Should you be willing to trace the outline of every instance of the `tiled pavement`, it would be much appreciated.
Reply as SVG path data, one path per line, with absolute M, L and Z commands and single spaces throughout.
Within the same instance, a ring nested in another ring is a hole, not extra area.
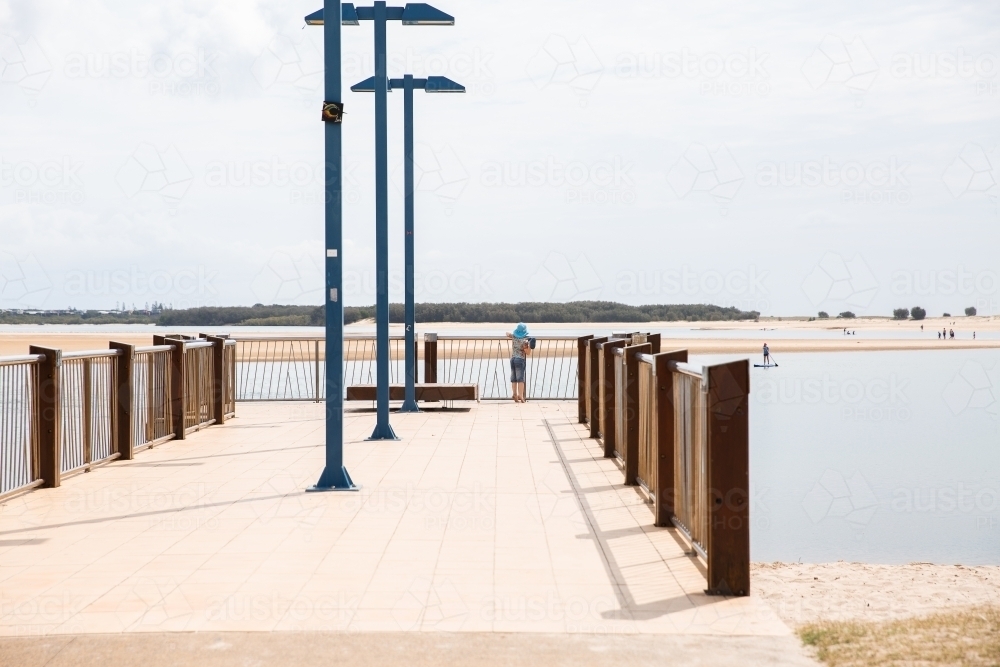
M 0 636 L 136 632 L 233 631 L 466 632 L 660 634 L 791 637 L 789 629 L 756 597 L 726 599 L 703 595 L 704 578 L 672 530 L 653 527 L 650 509 L 634 489 L 622 485 L 621 471 L 575 421 L 575 402 L 483 403 L 461 409 L 392 415 L 399 442 L 365 442 L 375 419 L 370 410 L 347 413 L 345 461 L 361 493 L 305 493 L 323 467 L 321 404 L 239 404 L 237 419 L 138 454 L 134 461 L 114 463 L 67 479 L 59 489 L 30 492 L 0 505 Z

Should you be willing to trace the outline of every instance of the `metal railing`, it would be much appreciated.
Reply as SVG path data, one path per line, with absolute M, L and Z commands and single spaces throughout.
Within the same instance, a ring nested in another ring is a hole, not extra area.
M 88 468 L 93 464 L 119 457 L 116 444 L 116 423 L 117 413 L 115 399 L 117 389 L 116 358 L 122 353 L 116 349 L 64 353 L 59 368 L 59 412 L 61 419 L 59 430 L 60 468 L 62 474 Z
M 707 374 L 702 375 L 702 367 L 694 367 L 677 363 L 672 377 L 674 405 L 674 496 L 672 521 L 687 535 L 694 549 L 707 559 L 709 536 L 708 476 L 707 427 L 708 418 L 706 396 L 708 385 Z
M 0 496 L 17 489 L 39 484 L 38 457 L 38 393 L 39 387 L 38 364 L 44 357 L 40 355 L 23 355 L 14 357 L 0 358 Z
M 236 386 L 235 395 L 238 401 L 320 401 L 325 399 L 325 343 L 321 336 L 290 337 L 239 336 L 233 339 Z M 478 384 L 480 399 L 511 399 L 510 372 L 511 341 L 504 336 L 488 337 L 438 336 L 417 346 L 418 380 L 420 375 L 420 360 L 424 361 L 423 380 L 451 384 Z M 526 364 L 526 396 L 530 399 L 574 399 L 577 393 L 576 339 L 556 337 L 538 337 Z M 377 367 L 375 337 L 351 336 L 344 339 L 343 387 L 375 383 Z M 393 335 L 390 339 L 389 383 L 400 384 L 404 381 L 405 337 Z M 433 346 L 431 362 L 434 369 L 428 368 L 428 345 Z
M 59 487 L 62 477 L 117 458 L 131 459 L 136 451 L 174 438 L 183 439 L 186 433 L 213 423 L 220 423 L 236 412 L 236 342 L 215 338 L 208 340 L 186 340 L 162 338 L 156 346 L 138 347 L 111 341 L 109 350 L 68 352 L 32 345 L 30 355 L 0 357 L 0 497 L 40 486 Z
M 223 362 L 225 369 L 224 378 L 223 399 L 224 409 L 223 411 L 225 419 L 235 415 L 237 398 L 236 353 L 237 344 L 235 340 L 226 340 L 223 349 Z
M 171 409 L 171 355 L 174 347 L 167 345 L 135 347 L 131 369 L 132 391 L 131 432 L 133 452 L 170 440 L 175 436 Z
M 451 384 L 478 384 L 481 400 L 508 399 L 512 397 L 510 384 L 512 341 L 504 337 L 479 337 L 437 336 L 438 381 Z M 577 355 L 576 338 L 536 337 L 536 346 L 526 358 L 525 383 L 525 395 L 528 400 L 573 399 L 577 395 Z
M 184 376 L 185 380 L 184 401 L 184 430 L 189 432 L 216 422 L 213 412 L 213 380 L 215 373 L 213 352 L 214 344 L 208 341 L 186 341 L 184 345 L 186 366 Z

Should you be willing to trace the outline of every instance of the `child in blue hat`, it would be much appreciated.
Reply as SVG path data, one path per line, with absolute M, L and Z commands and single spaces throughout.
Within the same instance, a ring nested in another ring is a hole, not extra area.
M 518 324 L 514 331 L 506 334 L 508 338 L 512 339 L 512 354 L 510 362 L 513 400 L 517 403 L 525 403 L 525 383 L 526 357 L 531 350 L 527 326 L 523 322 Z

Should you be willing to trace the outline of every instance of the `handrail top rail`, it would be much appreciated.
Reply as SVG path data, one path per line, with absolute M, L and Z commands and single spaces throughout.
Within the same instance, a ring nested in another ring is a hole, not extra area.
M 642 353 L 635 356 L 639 363 L 654 364 L 655 360 L 655 355 L 646 353 Z
M 90 350 L 63 352 L 62 357 L 63 360 L 75 359 L 98 358 L 115 357 L 123 354 L 122 350 L 114 349 L 107 349 L 105 350 Z
M 214 343 L 210 341 L 204 340 L 189 340 L 184 342 L 184 349 L 196 349 L 213 347 Z
M 325 337 L 321 335 L 285 336 L 245 335 L 233 335 L 226 341 L 239 342 L 320 342 L 325 341 Z M 511 340 L 504 336 L 462 336 L 438 335 L 437 340 L 459 341 L 464 340 Z M 576 341 L 577 338 L 569 336 L 531 336 L 539 341 L 556 340 Z M 376 340 L 376 335 L 354 334 L 344 335 L 344 340 Z M 390 335 L 389 340 L 406 340 L 404 335 Z
M 505 336 L 469 336 L 447 335 L 437 335 L 438 341 L 445 340 L 513 340 Z M 529 336 L 539 341 L 552 340 L 557 340 L 576 341 L 578 338 L 567 336 Z
M 0 357 L 0 366 L 16 365 L 23 364 L 31 364 L 40 362 L 45 359 L 45 355 L 39 354 L 29 354 L 25 355 L 20 355 L 4 356 Z
M 137 354 L 142 353 L 161 352 L 172 351 L 174 348 L 170 345 L 154 345 L 150 346 L 139 346 L 135 347 L 133 351 Z
M 709 372 L 710 366 L 700 364 L 670 361 L 667 366 L 672 370 L 690 376 L 695 377 L 701 380 L 703 390 L 707 390 L 709 382 Z

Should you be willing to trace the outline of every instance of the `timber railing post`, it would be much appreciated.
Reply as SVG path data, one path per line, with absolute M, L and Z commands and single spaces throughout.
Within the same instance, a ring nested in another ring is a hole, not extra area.
M 108 347 L 119 351 L 119 355 L 114 358 L 115 373 L 116 381 L 113 386 L 114 396 L 112 402 L 117 412 L 116 434 L 117 450 L 121 460 L 129 460 L 133 459 L 134 452 L 133 448 L 134 444 L 133 432 L 134 424 L 133 416 L 134 402 L 134 394 L 132 370 L 135 346 L 128 344 L 111 341 Z
M 674 392 L 673 373 L 670 367 L 670 362 L 688 363 L 688 350 L 678 350 L 654 355 L 655 412 L 657 440 L 655 448 L 657 486 L 654 492 L 654 525 L 662 527 L 671 527 L 675 511 L 674 503 L 675 483 L 675 420 L 677 416 Z
M 748 359 L 710 367 L 709 372 L 707 440 L 708 444 L 709 527 L 708 542 L 707 593 L 723 595 L 750 595 L 749 483 L 748 420 L 749 366 Z
M 599 432 L 604 448 L 604 457 L 609 458 L 614 458 L 616 449 L 616 427 L 615 410 L 616 406 L 615 349 L 624 347 L 628 343 L 627 339 L 613 339 L 599 344 L 599 387 L 600 419 Z
M 600 344 L 607 341 L 609 337 L 595 337 L 588 341 L 588 393 L 590 409 L 589 429 L 591 438 L 599 438 L 600 429 L 600 397 L 599 348 Z
M 44 359 L 39 362 L 38 390 L 39 430 L 39 473 L 44 481 L 43 487 L 53 488 L 59 487 L 61 482 L 61 409 L 60 372 L 62 361 L 62 351 L 33 345 L 29 347 L 30 354 L 44 355 Z
M 588 346 L 587 342 L 595 336 L 592 335 L 581 336 L 577 339 L 578 357 L 577 369 L 578 379 L 578 419 L 581 424 L 587 423 L 588 419 L 587 412 L 587 356 Z
M 212 352 L 213 358 L 213 372 L 211 396 L 212 406 L 212 418 L 220 425 L 225 422 L 225 407 L 227 376 L 227 370 L 225 362 L 225 338 L 214 336 L 208 336 L 207 340 L 213 344 Z
M 624 366 L 624 386 L 616 389 L 624 392 L 624 403 L 623 418 L 625 422 L 621 431 L 625 436 L 625 442 L 618 443 L 619 450 L 623 455 L 625 484 L 633 486 L 638 484 L 639 460 L 639 419 L 638 414 L 639 400 L 638 355 L 651 353 L 653 345 L 647 343 L 639 345 L 633 345 L 625 347 L 622 352 L 622 362 Z
M 426 333 L 424 336 L 424 382 L 431 384 L 438 382 L 437 375 L 438 338 L 436 333 Z
M 173 347 L 170 357 L 170 374 L 171 378 L 170 387 L 171 394 L 170 399 L 172 421 L 173 419 L 172 429 L 174 433 L 175 439 L 182 440 L 186 438 L 185 422 L 186 418 L 186 372 L 185 343 L 183 339 L 167 338 L 160 336 L 154 336 L 154 345 L 169 345 Z

